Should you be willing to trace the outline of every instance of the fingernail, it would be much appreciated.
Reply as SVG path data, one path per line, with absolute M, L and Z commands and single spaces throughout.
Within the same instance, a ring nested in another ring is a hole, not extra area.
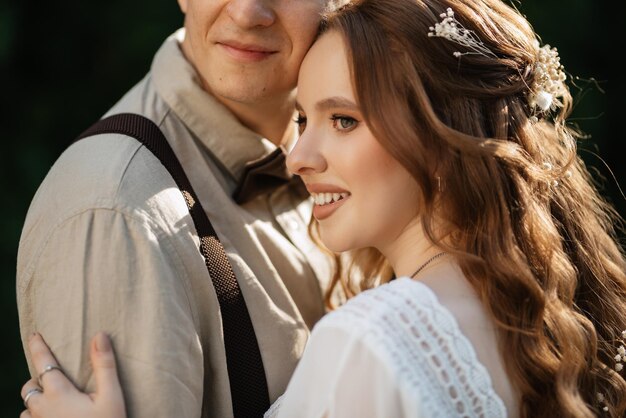
M 96 339 L 96 347 L 97 351 L 102 352 L 107 352 L 111 350 L 111 346 L 109 338 L 103 333 L 101 332 L 97 334 Z

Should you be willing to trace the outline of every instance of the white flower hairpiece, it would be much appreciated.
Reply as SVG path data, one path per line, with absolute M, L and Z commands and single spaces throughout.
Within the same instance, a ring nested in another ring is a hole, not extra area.
M 541 47 L 536 40 L 537 60 L 534 70 L 535 74 L 534 82 L 529 88 L 528 101 L 531 108 L 546 112 L 562 106 L 558 98 L 564 96 L 567 90 L 564 83 L 566 77 L 556 48 L 551 48 L 549 44 Z M 440 14 L 442 20 L 429 28 L 428 36 L 444 38 L 467 48 L 471 51 L 462 52 L 458 51 L 453 52 L 454 57 L 459 58 L 464 55 L 477 54 L 485 57 L 498 58 L 478 37 L 474 32 L 465 28 L 454 16 L 454 11 L 448 7 L 445 13 Z M 538 120 L 533 114 L 532 119 Z
M 536 107 L 545 112 L 562 106 L 562 104 L 558 99 L 566 94 L 566 89 L 565 84 L 566 76 L 560 63 L 560 58 L 556 48 L 552 48 L 546 44 L 541 48 L 536 40 L 537 57 L 537 61 L 535 65 L 535 80 L 530 88 L 529 103 L 532 107 Z

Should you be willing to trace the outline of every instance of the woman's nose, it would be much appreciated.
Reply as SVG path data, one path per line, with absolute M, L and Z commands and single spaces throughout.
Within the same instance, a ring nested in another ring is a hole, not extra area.
M 276 16 L 275 12 L 272 7 L 272 1 L 266 0 L 231 0 L 227 6 L 227 12 L 231 19 L 239 26 L 246 29 L 260 26 L 265 27 L 270 26 L 275 22 Z M 285 1 L 292 1 L 290 0 L 282 0 Z
M 324 172 L 327 168 L 327 162 L 319 148 L 319 142 L 317 142 L 305 131 L 300 137 L 291 151 L 288 155 L 286 161 L 287 167 L 290 172 L 297 175 L 307 175 Z

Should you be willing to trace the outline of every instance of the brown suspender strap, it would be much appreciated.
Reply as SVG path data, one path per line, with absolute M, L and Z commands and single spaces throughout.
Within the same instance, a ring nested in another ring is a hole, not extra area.
M 269 407 L 269 397 L 265 373 L 257 340 L 248 310 L 234 273 L 223 247 L 216 233 L 199 201 L 180 163 L 159 127 L 150 120 L 140 115 L 127 113 L 114 115 L 100 120 L 79 136 L 77 140 L 91 136 L 108 133 L 120 134 L 135 138 L 156 156 L 168 171 L 178 186 L 185 200 L 200 239 L 200 251 L 203 256 L 217 295 L 222 317 L 226 356 L 233 408 L 235 418 L 255 418 L 262 417 Z

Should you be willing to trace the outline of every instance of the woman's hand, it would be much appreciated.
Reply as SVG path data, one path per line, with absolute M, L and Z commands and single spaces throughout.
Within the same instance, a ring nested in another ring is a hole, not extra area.
M 96 384 L 96 392 L 89 394 L 80 391 L 68 380 L 59 367 L 57 361 L 42 337 L 38 334 L 34 334 L 29 341 L 29 349 L 34 366 L 40 374 L 38 379 L 31 379 L 23 386 L 21 394 L 28 409 L 22 412 L 20 418 L 126 418 L 125 407 L 121 387 L 118 379 L 114 354 L 109 338 L 103 333 L 99 333 L 92 339 L 90 347 L 90 356 Z

